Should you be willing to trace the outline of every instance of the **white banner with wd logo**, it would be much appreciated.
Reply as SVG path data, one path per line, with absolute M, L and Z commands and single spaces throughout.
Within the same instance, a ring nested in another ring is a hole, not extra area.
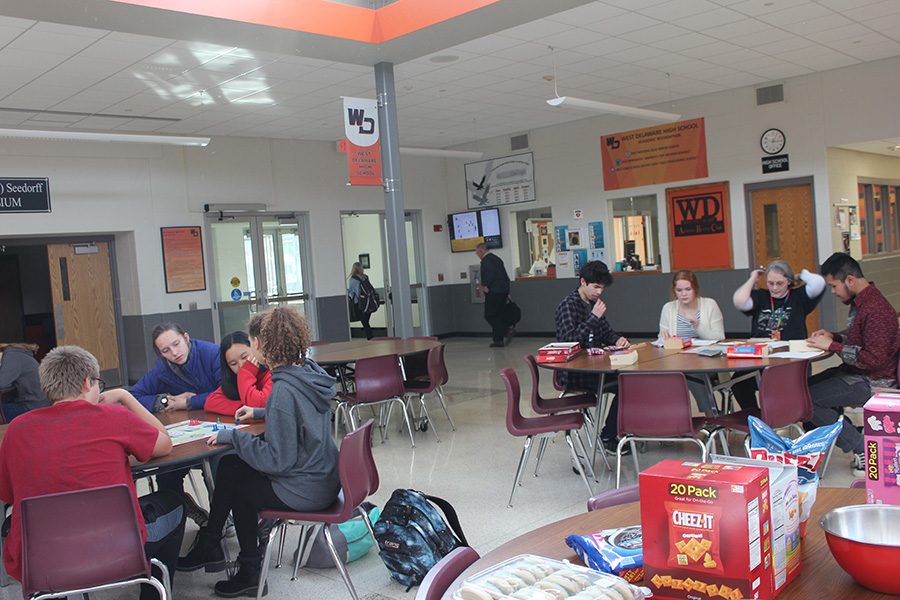
M 376 100 L 359 98 L 343 97 L 343 115 L 346 143 L 343 145 L 347 155 L 348 162 L 349 184 L 356 185 L 382 186 L 382 176 L 378 122 L 378 109 Z

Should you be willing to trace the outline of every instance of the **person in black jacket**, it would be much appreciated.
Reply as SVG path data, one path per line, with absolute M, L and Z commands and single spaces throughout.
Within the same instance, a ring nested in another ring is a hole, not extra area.
M 481 261 L 480 273 L 482 288 L 485 295 L 484 317 L 491 327 L 493 340 L 489 347 L 503 347 L 512 338 L 513 328 L 508 326 L 505 314 L 506 304 L 510 289 L 510 282 L 503 261 L 491 252 L 486 244 L 482 243 L 477 246 L 475 251 Z
M 20 345 L 5 344 L 0 346 L 0 391 L 2 391 L 2 410 L 4 419 L 7 423 L 19 415 L 32 409 L 49 406 L 50 402 L 46 398 L 41 390 L 38 372 L 39 366 L 31 351 Z

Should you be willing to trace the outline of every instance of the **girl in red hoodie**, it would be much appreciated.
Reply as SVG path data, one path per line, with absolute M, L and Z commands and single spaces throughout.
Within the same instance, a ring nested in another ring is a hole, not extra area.
M 267 367 L 259 363 L 252 352 L 248 335 L 242 331 L 237 331 L 223 337 L 220 346 L 220 353 L 222 381 L 220 386 L 208 396 L 205 406 L 207 412 L 232 416 L 242 405 L 257 408 L 264 408 L 272 387 L 271 374 Z

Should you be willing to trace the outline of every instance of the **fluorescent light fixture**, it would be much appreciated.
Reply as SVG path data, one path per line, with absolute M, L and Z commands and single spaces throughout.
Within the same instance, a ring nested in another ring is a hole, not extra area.
M 549 99 L 545 102 L 552 106 L 564 106 L 583 109 L 599 113 L 612 114 L 648 120 L 664 122 L 670 122 L 679 120 L 681 115 L 665 112 L 608 103 L 566 96 Z
M 207 137 L 198 137 L 140 134 L 132 134 L 108 132 L 97 132 L 57 130 L 9 129 L 0 128 L 0 138 L 30 139 L 36 140 L 110 142 L 148 143 L 189 146 L 206 146 L 211 140 Z
M 408 147 L 399 147 L 400 154 L 406 155 L 467 159 L 478 159 L 483 157 L 483 152 L 473 151 L 467 151 L 451 150 L 432 148 Z

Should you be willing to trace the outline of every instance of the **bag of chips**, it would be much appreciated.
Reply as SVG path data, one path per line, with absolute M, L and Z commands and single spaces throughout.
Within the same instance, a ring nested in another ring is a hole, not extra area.
M 631 583 L 643 580 L 642 528 L 638 525 L 620 528 L 604 530 L 585 535 L 571 535 L 566 538 L 566 544 L 576 552 L 586 565 L 593 569 L 621 577 Z
M 807 521 L 816 498 L 819 477 L 816 470 L 842 429 L 843 424 L 841 419 L 832 425 L 820 427 L 807 432 L 797 439 L 791 439 L 780 436 L 760 419 L 750 416 L 748 422 L 750 436 L 751 458 L 772 461 L 797 466 L 800 507 L 800 536 L 805 537 Z

